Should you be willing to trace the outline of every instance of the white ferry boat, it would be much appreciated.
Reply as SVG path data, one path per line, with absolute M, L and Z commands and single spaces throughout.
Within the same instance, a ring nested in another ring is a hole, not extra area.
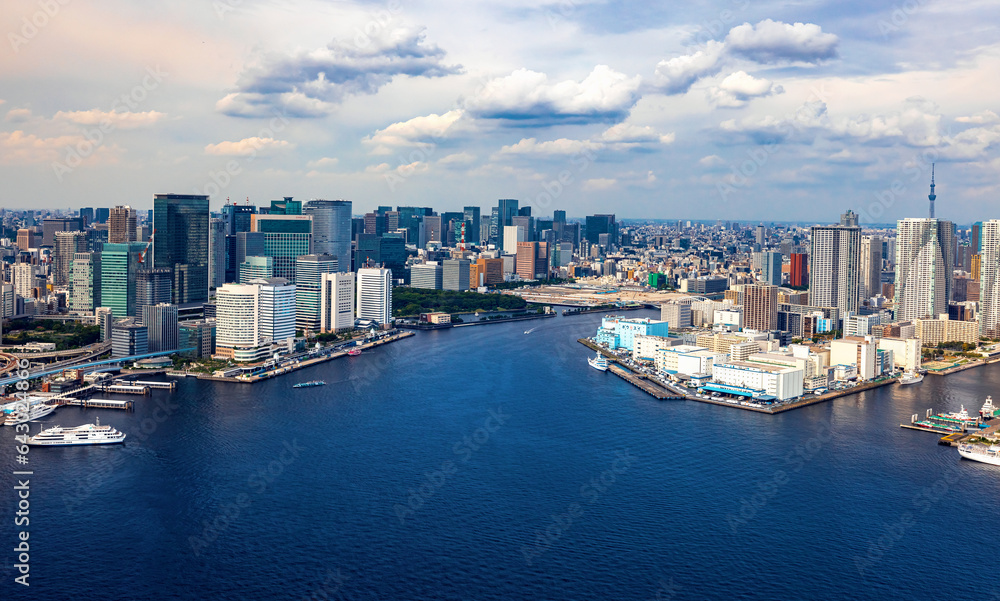
M 97 424 L 87 424 L 72 428 L 65 428 L 58 426 L 44 430 L 35 435 L 28 438 L 27 444 L 34 446 L 61 446 L 122 444 L 126 435 L 110 426 L 101 426 L 98 418 Z
M 41 418 L 50 414 L 55 410 L 57 406 L 43 403 L 31 404 L 27 410 L 22 407 L 15 410 L 7 415 L 4 424 L 10 426 L 14 426 Z
M 978 444 L 962 443 L 958 448 L 960 455 L 964 458 L 993 465 L 1000 466 L 1000 446 L 994 445 L 989 446 Z
M 608 370 L 608 365 L 607 360 L 602 354 L 598 352 L 596 356 L 587 360 L 590 366 L 602 372 Z
M 906 372 L 900 377 L 899 382 L 901 385 L 905 385 L 919 383 L 924 379 L 924 375 L 919 373 L 913 372 Z

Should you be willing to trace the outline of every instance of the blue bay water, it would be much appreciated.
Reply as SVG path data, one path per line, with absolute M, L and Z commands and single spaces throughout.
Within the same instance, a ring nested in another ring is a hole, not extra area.
M 613 375 L 587 368 L 588 350 L 575 340 L 595 333 L 600 314 L 432 332 L 252 386 L 181 380 L 177 391 L 137 399 L 135 413 L 64 407 L 42 421 L 45 425 L 90 423 L 97 416 L 129 434 L 124 447 L 31 450 L 31 588 L 14 585 L 14 429 L 1 429 L 0 548 L 4 550 L 3 599 L 299 599 L 307 598 L 382 599 L 678 599 L 993 598 L 1000 590 L 986 568 L 997 532 L 1000 468 L 960 460 L 954 448 L 938 446 L 935 435 L 898 428 L 913 412 L 978 409 L 987 394 L 1000 393 L 1000 367 L 981 368 L 907 387 L 888 387 L 772 417 L 692 402 L 656 401 Z M 324 378 L 326 387 L 294 390 L 294 382 Z

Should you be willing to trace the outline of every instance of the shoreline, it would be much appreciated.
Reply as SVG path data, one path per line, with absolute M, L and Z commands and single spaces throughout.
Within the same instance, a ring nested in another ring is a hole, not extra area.
M 674 392 L 685 400 L 772 415 L 825 402 L 889 385 L 897 382 L 898 378 L 889 378 L 884 380 L 865 383 L 849 389 L 829 392 L 823 394 L 801 399 L 797 401 L 770 408 L 754 407 L 719 400 L 699 398 L 686 392 L 682 394 L 676 391 L 676 386 L 666 387 L 657 380 L 652 380 L 643 375 L 636 379 L 645 380 L 661 388 Z M 618 363 L 617 356 L 588 339 L 582 337 L 578 342 L 614 361 L 612 365 L 616 365 L 623 373 L 610 369 L 609 364 L 609 371 L 638 387 L 660 401 L 661 399 L 633 380 L 636 376 L 635 372 L 628 367 Z M 678 397 L 669 397 L 675 399 Z

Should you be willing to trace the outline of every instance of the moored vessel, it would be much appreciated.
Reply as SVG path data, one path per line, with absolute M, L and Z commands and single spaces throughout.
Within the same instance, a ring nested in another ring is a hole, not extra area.
M 607 359 L 603 355 L 598 352 L 596 356 L 587 360 L 591 367 L 600 371 L 606 371 L 608 367 Z
M 983 419 L 992 419 L 996 414 L 996 408 L 993 404 L 991 396 L 987 396 L 987 398 L 984 404 L 979 411 L 980 415 Z
M 22 408 L 16 409 L 7 415 L 3 423 L 9 426 L 14 426 L 41 418 L 50 414 L 55 410 L 57 406 L 40 402 L 31 405 L 26 409 Z
M 349 350 L 347 354 L 350 356 L 358 356 L 362 353 L 361 349 L 356 348 L 352 348 L 354 349 Z
M 906 385 L 918 383 L 924 379 L 924 375 L 919 373 L 913 372 L 906 372 L 899 378 L 899 383 L 902 385 Z
M 1000 447 L 995 444 L 989 446 L 981 444 L 969 443 L 962 443 L 958 448 L 960 455 L 964 458 L 993 465 L 1000 466 Z

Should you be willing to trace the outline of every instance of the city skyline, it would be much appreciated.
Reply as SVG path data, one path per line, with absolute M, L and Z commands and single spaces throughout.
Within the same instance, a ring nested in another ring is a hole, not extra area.
M 0 205 L 69 208 L 107 204 L 147 209 L 151 189 L 211 196 L 211 209 L 248 197 L 257 204 L 293 191 L 305 198 L 352 200 L 358 215 L 381 205 L 427 205 L 448 211 L 514 197 L 541 215 L 559 206 L 574 216 L 614 211 L 620 219 L 672 217 L 759 220 L 774 214 L 801 221 L 829 219 L 827 205 L 854 206 L 864 225 L 926 215 L 931 162 L 937 162 L 938 216 L 958 223 L 976 222 L 997 190 L 995 145 L 1000 119 L 979 91 L 998 84 L 993 29 L 999 9 L 994 6 L 863 5 L 848 11 L 834 3 L 792 7 L 741 0 L 709 6 L 625 11 L 603 2 L 570 2 L 542 7 L 479 4 L 456 24 L 454 6 L 307 2 L 281 6 L 248 0 L 174 4 L 153 14 L 117 2 L 97 8 L 57 3 L 50 16 L 36 3 L 18 0 L 0 18 L 11 58 L 0 69 L 10 86 L 0 97 L 0 171 L 13 183 L 0 195 Z M 164 55 L 166 41 L 179 50 Z

